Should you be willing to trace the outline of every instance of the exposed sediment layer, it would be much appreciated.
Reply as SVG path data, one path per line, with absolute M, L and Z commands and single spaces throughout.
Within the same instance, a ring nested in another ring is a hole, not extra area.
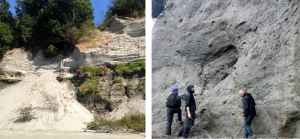
M 167 120 L 166 109 L 163 105 L 166 97 L 170 94 L 173 87 L 179 87 L 181 95 L 185 93 L 187 85 L 193 84 L 198 94 L 196 98 L 198 118 L 193 126 L 189 137 L 243 137 L 243 110 L 239 108 L 242 104 L 237 92 L 242 88 L 252 94 L 256 101 L 257 116 L 251 125 L 257 137 L 300 137 L 300 108 L 299 71 L 300 49 L 299 23 L 300 9 L 298 0 L 266 0 L 260 1 L 238 0 L 216 0 L 212 1 L 204 0 L 174 0 L 168 6 L 158 17 L 153 29 L 152 54 L 152 67 L 153 72 L 152 93 L 153 131 L 157 134 L 165 134 Z M 172 124 L 172 134 L 176 134 L 179 128 L 179 124 Z

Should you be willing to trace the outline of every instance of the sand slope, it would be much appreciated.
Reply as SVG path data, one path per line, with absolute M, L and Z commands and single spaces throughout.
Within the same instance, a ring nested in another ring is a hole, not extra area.
M 60 84 L 56 79 L 58 73 L 54 73 L 53 71 L 41 71 L 36 74 L 26 74 L 24 79 L 20 82 L 15 84 L 0 91 L 0 108 L 1 112 L 0 117 L 0 130 L 22 130 L 26 131 L 31 130 L 49 130 L 72 131 L 81 131 L 85 128 L 87 123 L 93 120 L 93 115 L 89 111 L 76 101 L 74 94 L 75 94 L 71 87 L 68 87 L 68 84 L 64 82 Z M 37 119 L 32 120 L 31 122 L 21 123 L 14 123 L 18 117 L 17 113 L 15 112 L 18 108 L 31 105 L 35 109 L 33 110 L 36 114 Z

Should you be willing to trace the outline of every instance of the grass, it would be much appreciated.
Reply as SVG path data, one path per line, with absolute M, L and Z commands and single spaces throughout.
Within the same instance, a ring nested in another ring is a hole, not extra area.
M 141 87 L 140 86 L 139 91 L 143 92 L 144 90 L 145 89 Z
M 106 75 L 109 71 L 109 70 L 106 66 L 102 66 L 96 67 L 87 66 L 85 67 L 80 67 L 80 68 L 76 70 L 77 76 L 73 76 L 73 77 L 68 79 L 72 81 L 72 83 L 76 84 L 76 79 L 78 79 L 79 75 L 83 74 L 85 78 L 85 80 L 79 87 L 79 93 L 81 97 L 85 97 L 87 95 L 85 94 L 90 94 L 95 93 L 99 84 L 99 82 L 102 76 Z M 80 81 L 81 80 L 77 80 L 78 84 Z
M 84 73 L 88 72 L 93 75 L 96 75 L 97 71 L 99 71 L 99 68 L 98 67 L 94 67 L 86 66 L 85 68 L 84 66 L 82 72 Z
M 140 111 L 136 111 L 134 112 L 130 112 L 126 113 L 122 119 L 116 120 L 115 121 L 109 120 L 103 117 L 95 117 L 95 120 L 86 126 L 90 129 L 94 129 L 95 130 L 100 127 L 103 126 L 107 126 L 115 128 L 121 128 L 132 129 L 139 132 L 145 132 L 145 114 L 138 112 Z
M 114 79 L 114 83 L 123 83 L 123 79 L 120 77 L 115 77 Z
M 34 115 L 36 114 L 31 111 L 33 110 L 32 106 L 28 106 L 30 107 L 20 108 L 18 109 L 17 112 L 19 115 L 19 117 L 17 121 L 20 122 L 29 122 L 33 119 L 35 119 Z
M 85 73 L 89 73 L 93 76 L 94 75 L 102 76 L 101 77 L 107 74 L 109 70 L 106 66 L 94 67 L 86 66 L 88 67 L 83 67 L 81 72 L 81 69 L 79 69 L 75 72 L 77 72 L 77 74 L 81 74 L 82 72 Z
M 145 86 L 145 79 L 141 79 L 141 85 L 144 86 Z
M 143 70 L 141 71 L 145 71 L 145 61 L 143 60 L 142 60 L 135 62 L 131 62 L 127 63 L 117 64 L 117 66 L 115 68 L 115 74 L 116 72 L 119 76 L 128 75 L 128 76 L 132 75 L 137 72 Z
M 17 81 L 16 79 L 12 79 L 10 80 L 9 81 L 9 82 L 14 83 L 18 82 Z
M 133 88 L 133 84 L 132 83 L 128 83 L 127 89 L 130 90 Z
M 114 79 L 114 83 L 116 83 L 120 84 L 118 88 L 115 89 L 119 90 L 123 89 L 123 79 L 120 77 L 115 77 Z
M 91 76 L 93 77 L 90 79 L 85 80 L 83 84 L 79 87 L 79 92 L 82 97 L 83 97 L 87 94 L 91 94 L 95 92 L 96 92 L 97 85 L 99 84 L 100 77 Z

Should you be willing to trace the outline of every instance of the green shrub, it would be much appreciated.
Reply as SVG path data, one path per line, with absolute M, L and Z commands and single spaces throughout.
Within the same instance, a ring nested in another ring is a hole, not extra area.
M 128 75 L 128 76 L 133 75 L 133 74 L 142 70 L 143 71 L 145 71 L 145 61 L 143 60 L 139 60 L 141 61 L 133 62 L 118 64 L 115 68 L 115 73 L 119 75 L 119 76 Z
M 99 83 L 100 78 L 98 77 L 92 77 L 92 79 L 85 80 L 84 82 L 79 88 L 80 95 L 83 97 L 87 94 L 91 94 L 95 92 L 96 92 L 97 86 Z
M 106 66 L 100 66 L 99 69 L 99 71 L 97 71 L 97 75 L 102 77 L 103 76 L 107 74 L 109 70 Z
M 23 75 L 22 74 L 22 72 L 18 72 L 14 75 L 19 76 Z
M 139 17 L 143 17 L 145 14 L 145 0 L 113 0 L 110 2 L 110 6 L 107 8 L 109 8 L 105 15 L 105 19 L 100 26 L 97 27 L 101 30 L 105 29 L 112 19 L 118 16 L 129 17 L 135 17 L 133 18 Z
M 44 56 L 48 58 L 50 58 L 56 56 L 58 50 L 54 45 L 50 45 L 47 49 L 43 51 Z
M 28 106 L 30 107 L 20 108 L 18 109 L 17 112 L 19 115 L 19 117 L 17 121 L 20 122 L 27 122 L 27 121 L 29 122 L 33 119 L 35 119 L 34 115 L 36 114 L 31 111 L 33 110 L 32 106 Z
M 13 77 L 14 75 L 15 74 L 11 74 L 10 77 Z

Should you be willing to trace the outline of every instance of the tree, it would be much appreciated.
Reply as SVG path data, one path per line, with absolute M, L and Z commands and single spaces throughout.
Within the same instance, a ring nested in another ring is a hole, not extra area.
M 0 55 L 6 54 L 4 53 L 10 49 L 10 45 L 12 44 L 13 40 L 12 32 L 9 26 L 4 23 L 0 22 Z
M 0 22 L 5 23 L 11 27 L 13 27 L 14 21 L 12 13 L 9 10 L 10 4 L 5 0 L 0 0 Z
M 145 0 L 111 0 L 110 4 L 108 17 L 117 14 L 119 16 L 127 16 L 132 17 L 136 16 L 133 14 L 136 12 L 138 16 L 144 16 L 145 11 Z
M 74 45 L 79 39 L 82 35 L 88 32 L 89 32 L 89 27 L 93 27 L 93 20 L 94 18 L 93 13 L 93 9 L 91 6 L 90 0 L 75 0 L 71 1 L 67 0 L 52 0 L 47 7 L 44 12 L 43 18 L 39 21 L 45 25 L 46 25 L 46 32 L 48 32 L 48 35 L 53 37 L 51 41 L 55 43 L 64 43 L 64 45 Z M 59 38 L 61 39 L 56 39 Z
M 25 14 L 21 14 L 20 17 L 16 30 L 17 34 L 18 32 L 19 38 L 18 36 L 19 40 L 18 42 L 20 45 L 24 45 L 26 46 L 31 40 L 32 42 L 32 36 L 34 27 L 33 29 L 34 25 L 35 27 L 36 22 L 35 18 L 30 16 L 29 14 L 23 13 Z
M 93 25 L 93 9 L 90 0 L 17 0 L 17 6 L 15 7 L 17 15 L 20 21 L 17 26 L 18 32 L 20 34 L 18 38 L 20 45 L 26 46 L 30 48 L 38 46 L 45 46 L 44 49 L 50 45 L 54 45 L 58 47 L 56 48 L 61 48 L 70 46 L 74 46 L 82 35 L 86 34 Z
M 21 18 L 20 17 L 20 15 L 24 13 L 28 14 L 33 17 L 36 16 L 38 16 L 42 9 L 43 9 L 47 6 L 48 2 L 48 0 L 18 0 L 16 1 L 17 5 L 16 8 L 15 6 L 17 17 Z
M 105 19 L 102 24 L 98 27 L 100 30 L 105 29 L 107 26 L 112 20 L 114 18 L 118 16 L 135 17 L 140 17 L 145 15 L 145 0 L 111 0 L 110 3 L 110 5 L 108 7 L 108 11 L 106 12 Z

